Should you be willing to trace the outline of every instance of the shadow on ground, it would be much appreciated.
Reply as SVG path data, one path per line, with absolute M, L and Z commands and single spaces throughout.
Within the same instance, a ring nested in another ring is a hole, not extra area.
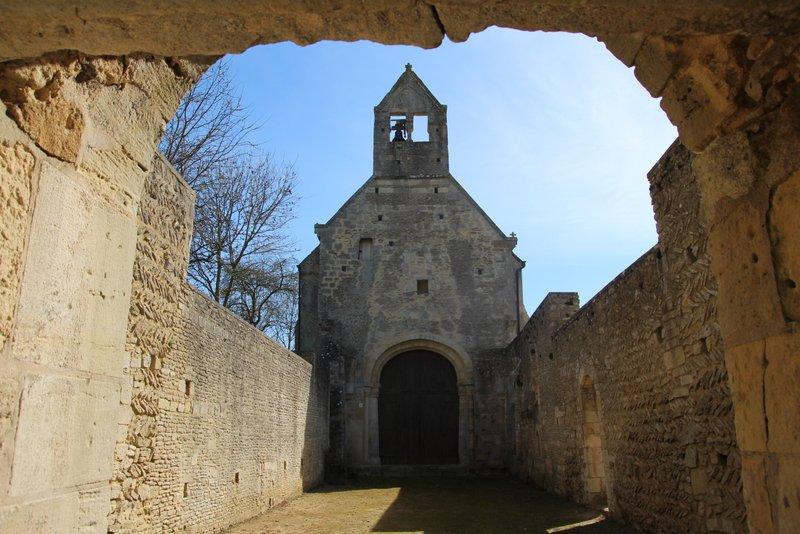
M 420 478 L 422 479 L 372 481 L 372 483 L 393 484 L 400 487 L 398 496 L 372 528 L 372 532 L 480 533 L 541 532 L 598 533 L 625 532 L 620 525 L 609 520 L 600 520 L 601 512 L 584 508 L 535 489 L 530 485 L 508 478 Z M 593 524 L 578 525 L 592 520 L 599 521 Z
M 305 533 L 406 532 L 435 534 L 444 533 L 551 533 L 564 532 L 568 534 L 633 533 L 633 531 L 611 520 L 602 518 L 600 513 L 535 489 L 530 485 L 508 478 L 429 477 L 425 478 L 364 478 L 345 486 L 322 486 L 276 509 L 230 529 L 230 533 L 249 534 L 266 532 L 286 534 Z

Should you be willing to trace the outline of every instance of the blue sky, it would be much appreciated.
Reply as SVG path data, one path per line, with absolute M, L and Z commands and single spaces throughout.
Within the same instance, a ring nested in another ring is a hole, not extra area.
M 578 291 L 583 304 L 657 240 L 645 174 L 678 135 L 657 103 L 635 80 L 633 72 L 613 57 L 599 42 L 581 35 L 489 29 L 458 44 L 447 42 L 433 50 L 368 43 L 320 43 L 303 48 L 289 43 L 256 47 L 230 58 L 231 71 L 246 103 L 265 124 L 256 139 L 279 158 L 294 162 L 301 181 L 299 213 L 291 229 L 301 259 L 317 245 L 312 225 L 326 221 L 371 174 L 373 106 L 379 102 L 409 62 L 438 99 L 447 106 L 451 173 L 507 234 L 514 231 L 520 240 L 515 252 L 528 263 L 523 272 L 526 308 L 531 313 L 548 291 Z

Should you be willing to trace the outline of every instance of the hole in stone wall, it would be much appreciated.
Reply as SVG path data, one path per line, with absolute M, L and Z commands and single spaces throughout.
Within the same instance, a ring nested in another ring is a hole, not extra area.
M 553 360 L 554 358 L 554 356 L 552 352 L 548 354 L 548 356 L 550 360 Z
M 391 115 L 389 121 L 389 136 L 388 140 L 391 142 L 401 142 L 408 139 L 407 130 L 407 119 L 405 115 Z
M 693 249 L 691 246 L 686 248 L 686 256 L 689 261 L 689 262 L 693 263 L 697 261 L 697 256 Z
M 434 193 L 437 194 L 439 193 L 439 189 L 438 187 L 434 187 Z
M 188 483 L 184 483 L 183 486 L 183 497 L 185 498 L 189 496 L 189 487 Z
M 478 275 L 482 275 L 483 273 L 483 269 L 479 268 L 478 270 L 477 268 L 477 273 Z
M 393 247 L 394 245 L 394 241 L 389 240 L 391 241 L 388 242 L 388 246 Z
M 438 214 L 438 218 L 441 220 L 444 219 L 444 215 L 442 214 Z
M 759 260 L 758 254 L 754 253 L 751 256 L 751 260 L 754 264 L 758 262 Z
M 273 505 L 273 499 L 271 496 L 269 499 L 269 506 L 272 507 Z
M 191 396 L 193 388 L 193 385 L 191 380 L 186 379 L 185 382 L 184 387 L 184 391 L 186 396 Z
M 419 279 L 421 280 L 417 280 L 417 294 L 428 294 L 429 290 L 429 284 L 427 279 Z
M 342 272 L 346 272 L 347 271 L 347 267 L 348 266 L 344 265 L 340 267 Z
M 719 452 L 718 451 L 716 455 L 717 457 L 717 463 L 723 467 L 727 466 L 728 456 L 729 455 Z
M 660 326 L 656 328 L 654 332 L 657 338 L 658 342 L 663 342 L 664 338 L 663 337 L 663 328 Z
M 380 214 L 377 217 L 378 222 L 383 220 L 383 216 L 384 215 Z
M 285 459 L 283 462 L 283 468 L 285 472 L 287 469 L 287 462 Z
M 379 187 L 375 187 L 374 189 L 374 193 L 377 194 L 379 194 Z
M 785 281 L 786 286 L 790 288 L 791 289 L 795 289 L 797 286 L 796 282 L 792 279 L 791 278 L 787 278 Z
M 428 125 L 429 123 L 427 115 L 417 115 L 413 117 L 413 123 L 412 140 L 416 142 L 427 142 L 430 140 L 429 136 Z
M 238 472 L 236 472 L 234 476 L 234 483 L 238 484 L 240 481 L 240 473 Z

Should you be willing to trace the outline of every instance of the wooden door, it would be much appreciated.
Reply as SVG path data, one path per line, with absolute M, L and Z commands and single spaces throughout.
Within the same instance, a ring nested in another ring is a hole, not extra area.
M 410 351 L 392 358 L 383 368 L 380 381 L 379 408 L 379 442 L 381 462 L 385 465 L 433 465 L 458 463 L 458 393 L 455 369 L 447 359 L 435 353 L 427 351 Z

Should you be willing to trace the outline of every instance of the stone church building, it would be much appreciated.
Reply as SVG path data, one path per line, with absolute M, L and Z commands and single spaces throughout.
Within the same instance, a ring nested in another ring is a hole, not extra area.
M 327 361 L 330 374 L 331 449 L 327 465 L 366 472 L 382 465 L 442 465 L 481 470 L 501 469 L 506 459 L 505 349 L 529 319 L 522 303 L 521 269 L 526 264 L 513 253 L 517 238 L 505 235 L 449 172 L 447 111 L 409 66 L 374 110 L 373 174 L 326 223 L 314 226 L 320 245 L 300 263 L 299 354 Z

